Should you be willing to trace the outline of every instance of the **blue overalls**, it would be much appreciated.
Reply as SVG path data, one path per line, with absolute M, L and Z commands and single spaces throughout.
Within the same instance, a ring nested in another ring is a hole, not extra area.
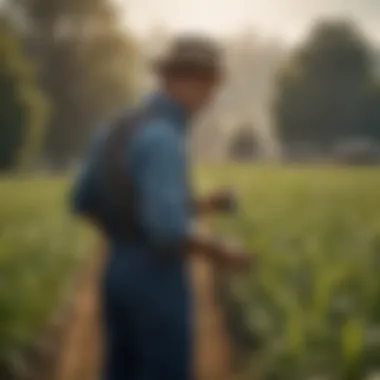
M 109 239 L 110 252 L 102 283 L 102 300 L 105 325 L 105 359 L 104 380 L 188 380 L 190 376 L 190 302 L 186 260 L 180 249 L 180 244 L 189 232 L 191 215 L 189 190 L 187 185 L 186 152 L 185 141 L 187 118 L 186 112 L 173 100 L 162 93 L 155 93 L 141 106 L 150 108 L 155 116 L 137 129 L 125 148 L 125 166 L 134 188 L 137 192 L 136 219 L 143 230 L 145 238 L 133 237 L 122 239 Z M 91 210 L 94 192 L 99 190 L 102 179 L 97 168 L 100 163 L 97 154 L 107 131 L 103 131 L 95 137 L 81 171 L 74 185 L 72 203 L 75 212 Z M 102 194 L 106 200 L 108 194 Z

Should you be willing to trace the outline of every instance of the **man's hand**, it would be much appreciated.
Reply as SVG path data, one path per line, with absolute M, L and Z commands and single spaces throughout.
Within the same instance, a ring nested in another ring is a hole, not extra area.
M 227 242 L 219 237 L 215 237 L 207 230 L 198 224 L 194 224 L 192 231 L 188 238 L 184 251 L 197 255 L 203 255 L 209 259 L 213 264 L 223 270 L 235 272 L 247 272 L 251 267 L 254 260 L 254 255 L 249 253 L 239 245 L 230 241 Z
M 237 207 L 237 202 L 236 197 L 233 191 L 229 189 L 221 189 L 212 193 L 205 198 L 197 202 L 196 209 L 198 215 L 203 214 L 215 212 L 234 212 Z
M 224 270 L 236 272 L 244 272 L 248 271 L 252 266 L 254 258 L 252 254 L 243 249 L 239 246 L 235 244 L 228 244 L 224 243 L 216 250 L 215 259 L 215 264 L 220 268 Z

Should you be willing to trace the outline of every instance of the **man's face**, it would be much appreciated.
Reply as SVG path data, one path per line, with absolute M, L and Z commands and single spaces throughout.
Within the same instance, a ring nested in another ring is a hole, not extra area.
M 169 84 L 172 90 L 172 92 L 185 107 L 192 113 L 198 112 L 210 102 L 218 89 L 220 81 L 215 75 L 191 75 L 187 76 L 173 77 Z

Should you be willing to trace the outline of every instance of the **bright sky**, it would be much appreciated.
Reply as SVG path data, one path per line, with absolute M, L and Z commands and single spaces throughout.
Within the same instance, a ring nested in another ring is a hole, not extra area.
M 144 33 L 152 27 L 161 24 L 170 30 L 180 31 L 189 30 L 205 31 L 215 34 L 226 34 L 249 27 L 263 34 L 277 36 L 289 40 L 293 40 L 302 36 L 314 20 L 322 16 L 339 15 L 352 17 L 357 20 L 375 37 L 380 38 L 380 0 L 121 0 L 125 9 L 128 24 L 139 32 Z

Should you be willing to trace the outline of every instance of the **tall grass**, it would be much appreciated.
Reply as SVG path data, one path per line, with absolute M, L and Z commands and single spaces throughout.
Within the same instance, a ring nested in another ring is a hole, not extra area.
M 77 265 L 84 250 L 81 246 L 84 242 L 81 231 L 66 212 L 66 182 L 61 179 L 4 179 L 0 180 L 0 364 L 15 365 L 19 362 L 25 348 L 37 339 L 59 305 L 68 277 Z

